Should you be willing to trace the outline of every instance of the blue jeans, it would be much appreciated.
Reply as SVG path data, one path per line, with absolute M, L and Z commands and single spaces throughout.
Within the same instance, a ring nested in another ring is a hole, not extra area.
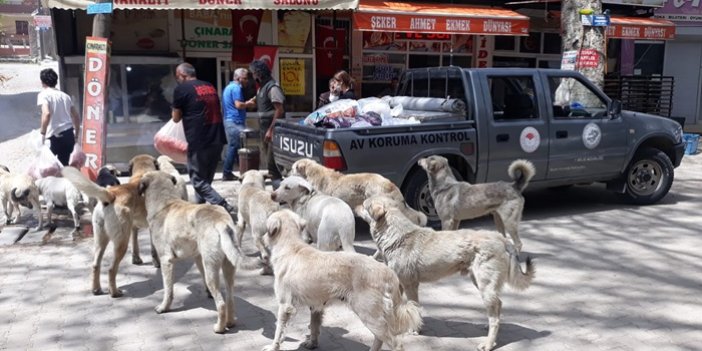
M 239 163 L 238 155 L 238 151 L 241 146 L 240 136 L 240 132 L 245 128 L 244 124 L 238 124 L 233 121 L 229 120 L 225 120 L 224 123 L 226 135 L 228 141 L 227 150 L 223 165 L 223 174 L 231 174 L 233 171 L 233 165 Z

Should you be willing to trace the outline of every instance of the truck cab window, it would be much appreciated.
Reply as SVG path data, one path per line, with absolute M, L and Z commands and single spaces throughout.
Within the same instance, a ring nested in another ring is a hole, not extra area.
M 502 121 L 532 119 L 538 118 L 538 110 L 535 101 L 533 77 L 529 76 L 493 76 L 488 78 L 488 83 L 490 87 L 493 115 L 494 121 Z
M 549 81 L 553 113 L 554 118 L 562 119 L 567 118 L 600 118 L 606 115 L 607 111 L 607 102 L 603 99 L 595 92 L 591 88 L 575 78 L 554 76 L 550 76 L 548 80 Z

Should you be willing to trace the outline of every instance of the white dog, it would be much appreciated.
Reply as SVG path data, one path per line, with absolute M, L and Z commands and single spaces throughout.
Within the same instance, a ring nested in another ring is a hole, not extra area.
M 239 191 L 238 202 L 237 225 L 238 241 L 242 243 L 242 237 L 247 225 L 250 225 L 253 241 L 260 253 L 262 262 L 265 263 L 261 274 L 272 274 L 272 270 L 270 266 L 270 253 L 263 240 L 266 232 L 266 220 L 269 216 L 280 208 L 279 204 L 271 199 L 270 193 L 265 188 L 263 173 L 257 170 L 249 170 L 243 174 L 242 181 L 242 185 Z
M 157 159 L 158 170 L 163 171 L 169 174 L 175 178 L 177 182 L 176 184 L 176 188 L 181 199 L 187 201 L 188 201 L 188 195 L 186 181 L 172 164 L 172 160 L 169 156 L 161 155 Z
M 7 224 L 16 223 L 19 219 L 21 214 L 20 209 L 20 205 L 33 209 L 38 220 L 38 226 L 34 229 L 39 230 L 43 227 L 43 217 L 41 214 L 41 208 L 39 200 L 39 192 L 32 178 L 24 174 L 11 173 L 7 167 L 0 165 L 0 203 L 3 207 Z M 15 210 L 17 215 L 13 217 Z
M 283 180 L 278 189 L 271 194 L 271 198 L 275 201 L 289 204 L 294 212 L 301 216 L 307 223 L 302 237 L 309 242 L 310 237 L 317 244 L 317 248 L 324 251 L 336 251 L 341 246 L 344 251 L 355 252 L 353 245 L 355 234 L 355 218 L 352 210 L 345 202 L 337 198 L 322 194 L 314 190 L 311 184 L 302 178 L 296 176 L 292 176 Z
M 470 276 L 474 284 L 478 289 L 485 305 L 489 321 L 488 339 L 477 348 L 482 351 L 488 351 L 494 347 L 499 327 L 502 302 L 498 296 L 505 282 L 517 290 L 523 290 L 529 287 L 535 275 L 535 268 L 530 258 L 526 258 L 526 273 L 522 272 L 518 258 L 511 244 L 497 231 L 479 231 L 466 229 L 454 231 L 435 231 L 431 228 L 419 227 L 403 215 L 393 200 L 380 196 L 365 200 L 363 218 L 370 223 L 372 236 L 387 263 L 397 274 L 410 300 L 418 301 L 418 291 L 420 282 L 431 282 L 458 273 Z
M 66 207 L 72 215 L 74 223 L 75 231 L 78 231 L 80 227 L 79 210 L 81 205 L 88 206 L 89 201 L 87 197 L 80 192 L 71 182 L 64 178 L 48 177 L 37 179 L 35 183 L 46 204 L 48 217 L 48 224 L 52 225 L 52 217 L 53 209 L 57 206 Z
M 331 302 L 343 302 L 356 314 L 375 337 L 371 351 L 379 351 L 385 342 L 395 351 L 403 350 L 401 335 L 410 330 L 419 328 L 421 324 L 420 309 L 416 303 L 407 300 L 402 293 L 402 288 L 398 279 L 391 269 L 367 256 L 348 252 L 328 252 L 320 251 L 304 243 L 300 237 L 305 224 L 304 220 L 290 210 L 283 210 L 272 214 L 266 223 L 272 251 L 272 264 L 276 273 L 274 285 L 278 308 L 276 328 L 273 343 L 262 350 L 267 351 L 275 351 L 279 350 L 289 320 L 296 311 L 295 307 L 305 306 L 311 309 L 310 336 L 303 346 L 310 349 L 317 348 L 324 308 Z

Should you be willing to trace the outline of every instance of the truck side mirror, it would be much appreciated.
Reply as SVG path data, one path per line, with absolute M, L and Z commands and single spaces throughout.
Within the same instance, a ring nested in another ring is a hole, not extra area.
M 622 111 L 622 104 L 620 100 L 614 99 L 613 99 L 610 104 L 609 109 L 609 116 L 612 118 L 618 118 Z

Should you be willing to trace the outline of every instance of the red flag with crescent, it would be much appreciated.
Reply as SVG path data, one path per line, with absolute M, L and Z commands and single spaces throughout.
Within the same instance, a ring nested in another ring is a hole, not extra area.
M 266 62 L 268 66 L 271 71 L 273 70 L 274 62 L 275 64 L 278 48 L 279 47 L 271 46 L 254 46 L 253 52 L 254 60 L 260 60 Z
M 231 10 L 232 26 L 232 60 L 236 62 L 247 63 L 252 62 L 254 55 L 253 48 L 257 45 L 261 19 L 263 14 L 263 10 Z
M 346 52 L 346 31 L 343 29 L 335 29 L 329 26 L 324 26 L 318 25 L 315 30 L 316 36 L 316 51 L 317 73 L 319 77 L 330 77 L 343 68 L 343 57 Z

